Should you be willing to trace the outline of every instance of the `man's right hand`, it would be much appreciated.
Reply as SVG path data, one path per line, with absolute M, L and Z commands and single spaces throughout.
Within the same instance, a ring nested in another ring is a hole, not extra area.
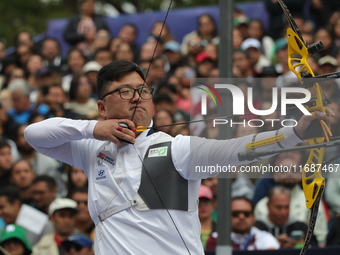
M 93 133 L 94 138 L 98 140 L 106 141 L 110 141 L 121 147 L 123 143 L 124 142 L 120 140 L 125 140 L 132 143 L 135 143 L 135 139 L 136 135 L 131 129 L 136 129 L 135 128 L 135 124 L 130 120 L 124 119 L 110 119 L 108 120 L 98 121 L 98 122 L 95 127 Z M 129 129 L 127 128 L 121 128 L 121 132 L 119 129 L 118 131 L 119 123 L 124 122 L 128 125 L 130 129 Z

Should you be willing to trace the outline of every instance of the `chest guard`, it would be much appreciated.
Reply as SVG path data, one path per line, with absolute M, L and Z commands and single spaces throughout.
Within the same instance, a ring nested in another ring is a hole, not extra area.
M 188 211 L 188 181 L 181 176 L 175 168 L 172 160 L 171 151 L 171 141 L 150 145 L 143 160 L 141 183 L 138 192 L 138 194 L 142 199 L 149 209 L 173 209 L 177 210 Z

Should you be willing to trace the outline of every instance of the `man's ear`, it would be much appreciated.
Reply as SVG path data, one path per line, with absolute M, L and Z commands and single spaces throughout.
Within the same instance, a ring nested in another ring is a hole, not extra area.
M 106 103 L 102 100 L 98 100 L 97 104 L 98 108 L 98 110 L 101 116 L 105 119 L 107 119 L 105 104 Z

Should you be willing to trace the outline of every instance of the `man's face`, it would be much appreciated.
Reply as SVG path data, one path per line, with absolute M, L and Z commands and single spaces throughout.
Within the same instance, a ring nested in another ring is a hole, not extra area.
M 20 113 L 26 111 L 30 106 L 30 101 L 28 96 L 24 96 L 20 90 L 15 90 L 17 91 L 12 92 L 12 97 L 13 107 L 16 111 Z
M 214 210 L 214 206 L 212 200 L 204 197 L 203 198 L 199 198 L 199 205 L 198 210 L 199 208 L 199 218 L 200 220 L 204 220 L 211 217 L 212 214 Z
M 11 203 L 8 201 L 7 197 L 4 196 L 0 196 L 0 217 L 2 217 L 6 224 L 15 224 L 16 219 L 19 211 L 20 209 L 20 203 L 18 200 Z
M 35 175 L 33 171 L 28 162 L 24 161 L 20 161 L 14 165 L 12 170 L 11 173 L 11 182 L 15 185 L 20 189 L 22 189 L 30 187 L 35 177 Z
M 123 39 L 123 41 L 129 43 L 129 44 L 133 43 L 134 39 L 135 41 L 135 35 L 136 37 L 135 29 L 133 27 L 129 26 L 124 26 L 119 33 L 119 37 Z
M 88 220 L 91 221 L 91 220 L 88 208 L 88 194 L 83 192 L 74 192 L 71 199 L 77 202 L 77 208 L 78 212 L 76 216 L 76 221 L 78 221 L 83 222 Z
M 59 54 L 59 50 L 57 42 L 53 40 L 46 40 L 43 44 L 42 50 L 42 54 L 46 59 L 51 61 L 52 60 Z
M 13 159 L 11 153 L 11 148 L 8 146 L 6 146 L 0 149 L 0 173 L 6 172 L 7 171 L 11 168 L 13 163 Z
M 44 211 L 47 211 L 49 206 L 54 199 L 55 199 L 56 193 L 56 189 L 50 189 L 47 184 L 47 183 L 43 181 L 36 182 L 38 183 L 33 184 L 32 191 L 32 195 L 33 201 L 37 208 Z
M 236 233 L 242 234 L 246 234 L 250 232 L 250 230 L 253 225 L 255 220 L 255 216 L 252 212 L 252 208 L 250 204 L 247 201 L 243 200 L 234 200 L 231 205 L 232 211 L 232 231 Z
M 138 126 L 146 126 L 146 127 L 150 124 L 153 114 L 153 104 L 152 99 L 147 100 L 140 98 L 138 93 L 136 92 L 134 96 L 131 100 L 125 100 L 121 98 L 119 92 L 106 96 L 103 100 L 98 100 L 98 108 L 101 115 L 104 119 L 131 119 L 133 114 L 134 114 L 133 122 Z M 123 76 L 117 81 L 112 82 L 107 88 L 104 93 L 105 94 L 118 88 L 124 87 L 139 88 L 143 86 L 144 82 L 138 73 L 133 72 L 127 74 Z
M 288 194 L 280 193 L 282 194 L 273 194 L 271 199 L 269 200 L 267 205 L 268 207 L 268 216 L 271 222 L 278 226 L 282 226 L 286 224 L 288 220 L 289 216 L 289 212 L 290 198 Z
M 75 226 L 75 213 L 73 210 L 67 209 L 62 209 L 54 212 L 54 213 L 50 218 L 54 226 L 56 234 L 62 236 L 70 236 L 73 232 L 73 230 Z

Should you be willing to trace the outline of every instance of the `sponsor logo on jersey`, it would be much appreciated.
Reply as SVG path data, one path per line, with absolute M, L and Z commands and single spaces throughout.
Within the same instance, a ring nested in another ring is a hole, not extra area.
M 168 146 L 164 146 L 166 147 L 162 147 L 154 148 L 149 150 L 148 157 L 158 157 L 167 156 Z
M 97 158 L 98 158 L 108 163 L 113 166 L 115 165 L 114 159 L 107 156 L 106 154 L 99 152 L 98 156 L 97 154 Z M 100 164 L 98 159 L 97 163 L 98 161 L 98 164 Z
M 100 182 L 105 181 L 107 180 L 106 171 L 105 169 L 101 169 L 97 171 L 96 179 L 95 177 L 96 182 Z

